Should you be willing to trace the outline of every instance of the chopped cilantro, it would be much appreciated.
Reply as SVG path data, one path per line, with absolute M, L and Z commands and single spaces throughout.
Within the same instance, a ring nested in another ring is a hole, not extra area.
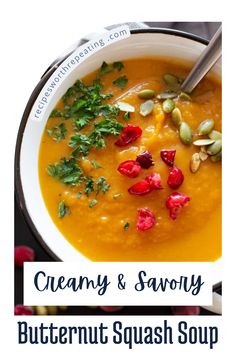
M 106 180 L 107 179 L 103 177 L 99 177 L 97 183 L 96 197 L 98 195 L 101 190 L 104 195 L 108 190 L 109 190 L 110 186 L 107 182 Z
M 61 182 L 65 184 L 72 185 L 72 186 L 79 185 L 83 180 L 83 173 L 81 169 L 74 158 L 68 159 L 64 158 L 59 161 L 61 162 L 57 162 L 53 165 L 49 164 L 48 167 L 47 171 L 49 175 L 56 178 Z
M 119 62 L 114 62 L 113 64 L 113 68 L 119 71 L 122 71 L 120 70 L 124 68 L 124 64 L 123 63 L 118 61 Z
M 62 117 L 63 117 L 63 112 L 58 109 L 54 109 L 54 111 L 53 109 L 49 116 L 49 118 Z
M 67 130 L 65 125 L 66 124 L 62 122 L 62 123 L 56 125 L 50 129 L 47 129 L 47 133 L 49 136 L 53 138 L 53 140 L 58 141 L 58 142 L 65 138 L 66 134 L 67 134 Z
M 129 120 L 130 118 L 130 112 L 125 112 L 123 116 L 123 117 L 125 120 Z
M 59 205 L 58 206 L 58 216 L 59 218 L 63 218 L 64 216 L 69 214 L 70 212 L 70 211 L 69 207 L 65 205 L 64 201 L 60 201 Z
M 96 169 L 102 168 L 102 167 L 99 163 L 94 160 L 89 161 L 91 162 L 92 166 Z
M 105 62 L 104 60 L 101 66 L 99 71 L 99 75 L 100 77 L 103 76 L 108 73 L 112 71 L 113 69 L 113 67 Z
M 85 182 L 85 189 L 84 193 L 88 196 L 93 192 L 94 192 L 94 183 L 93 179 L 87 178 Z
M 130 223 L 128 222 L 127 221 L 124 225 L 124 230 L 127 231 L 130 226 Z
M 120 77 L 119 78 L 113 81 L 113 84 L 119 87 L 120 88 L 124 88 L 128 81 L 128 78 L 124 75 Z
M 95 199 L 94 199 L 90 201 L 89 204 L 89 208 L 92 208 L 99 202 Z

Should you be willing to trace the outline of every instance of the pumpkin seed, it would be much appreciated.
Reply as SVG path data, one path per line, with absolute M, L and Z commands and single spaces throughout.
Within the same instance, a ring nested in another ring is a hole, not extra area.
M 199 156 L 201 160 L 202 161 L 206 161 L 208 157 L 208 154 L 205 152 L 201 151 L 199 152 Z
M 208 147 L 207 152 L 210 155 L 215 155 L 219 153 L 221 151 L 222 147 L 222 141 L 220 140 L 216 140 L 213 144 Z
M 175 76 L 175 75 L 167 73 L 168 74 L 164 74 L 163 77 L 164 82 L 169 86 L 179 85 L 177 84 L 179 84 L 179 80 L 178 77 Z
M 210 157 L 212 162 L 217 162 L 222 160 L 222 151 L 218 152 L 217 154 Z
M 215 141 L 216 140 L 208 139 L 200 139 L 195 141 L 194 140 L 193 145 L 198 146 L 205 146 L 213 144 Z
M 131 105 L 125 102 L 122 102 L 120 101 L 116 103 L 115 106 L 119 108 L 121 111 L 128 112 L 134 112 L 135 110 L 134 106 Z
M 180 138 L 183 144 L 188 145 L 192 143 L 192 130 L 189 125 L 185 122 L 182 122 L 180 126 L 179 133 Z
M 182 115 L 180 109 L 176 107 L 176 109 L 175 107 L 171 113 L 171 119 L 173 124 L 177 127 L 179 127 L 182 122 Z
M 205 135 L 210 133 L 214 127 L 215 123 L 213 119 L 207 119 L 203 121 L 202 121 L 198 127 L 198 129 L 197 130 L 199 135 Z M 213 140 L 215 140 L 214 138 Z
M 139 92 L 138 93 L 138 97 L 142 99 L 150 99 L 154 97 L 155 97 L 156 94 L 154 90 L 149 89 L 145 89 Z
M 209 135 L 208 135 L 210 139 L 217 140 L 218 140 L 222 139 L 222 133 L 218 131 L 214 130 L 212 130 Z
M 171 113 L 175 107 L 175 103 L 171 98 L 170 100 L 169 98 L 165 100 L 162 104 L 162 108 L 165 113 Z
M 196 173 L 200 167 L 201 161 L 199 154 L 200 153 L 194 153 L 191 158 L 190 163 L 190 170 L 192 173 Z
M 48 306 L 47 308 L 49 315 L 56 315 L 58 312 L 57 306 Z
M 170 99 L 174 98 L 178 96 L 178 93 L 173 91 L 164 91 L 160 93 L 157 96 L 158 99 L 162 100 L 170 98 Z
M 148 100 L 146 101 L 142 104 L 140 106 L 140 114 L 145 117 L 146 116 L 148 115 L 153 111 L 154 107 L 154 102 L 152 100 Z
M 184 92 L 182 92 L 179 94 L 179 98 L 184 101 L 192 101 L 192 99 L 190 95 Z
M 207 154 L 207 146 L 201 146 L 200 149 L 200 151 L 206 154 Z

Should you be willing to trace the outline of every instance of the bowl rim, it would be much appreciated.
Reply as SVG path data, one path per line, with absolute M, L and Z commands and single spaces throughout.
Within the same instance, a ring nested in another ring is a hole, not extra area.
M 25 128 L 32 108 L 34 103 L 45 84 L 57 68 L 71 53 L 70 52 L 58 61 L 55 66 L 55 60 L 53 66 L 49 67 L 44 73 L 40 80 L 33 90 L 30 96 L 23 113 L 19 127 L 17 137 L 15 149 L 14 170 L 15 193 L 17 202 L 24 219 L 31 232 L 37 241 L 51 258 L 54 261 L 62 261 L 46 243 L 44 239 L 37 229 L 32 220 L 28 211 L 25 200 L 22 186 L 20 168 L 20 159 L 21 147 Z M 157 33 L 177 36 L 178 37 L 183 37 L 205 45 L 209 44 L 209 41 L 197 35 L 182 31 L 172 29 L 164 28 L 147 28 L 143 29 L 134 29 L 130 30 L 130 34 L 141 34 L 148 33 L 153 34 Z

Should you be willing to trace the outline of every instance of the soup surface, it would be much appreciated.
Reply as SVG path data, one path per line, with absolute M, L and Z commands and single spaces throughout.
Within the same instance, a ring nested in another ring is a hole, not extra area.
M 103 63 L 100 69 L 79 81 L 67 91 L 50 115 L 42 137 L 39 158 L 39 175 L 42 193 L 49 213 L 54 222 L 63 235 L 77 250 L 90 259 L 97 261 L 213 261 L 221 256 L 221 169 L 219 140 L 221 144 L 221 84 L 214 78 L 205 78 L 190 96 L 180 93 L 180 84 L 189 72 L 189 64 L 166 58 L 142 58 L 109 64 Z M 206 140 L 195 146 L 193 142 L 200 139 Z M 178 197 L 182 198 L 179 204 L 173 204 Z

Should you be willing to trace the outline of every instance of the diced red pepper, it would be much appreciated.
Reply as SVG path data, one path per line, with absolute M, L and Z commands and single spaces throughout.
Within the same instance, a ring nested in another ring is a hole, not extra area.
M 172 149 L 167 150 L 167 149 L 164 150 L 165 149 L 161 150 L 160 154 L 162 159 L 167 165 L 172 167 L 174 165 L 174 161 L 176 152 L 176 150 L 170 150 Z
M 163 189 L 162 185 L 161 184 L 161 179 L 160 174 L 156 173 L 152 173 L 152 174 L 146 176 L 145 180 L 148 182 L 152 190 L 159 189 Z
M 141 170 L 141 167 L 139 163 L 134 160 L 128 160 L 123 162 L 118 166 L 117 170 L 122 174 L 131 178 L 134 178 L 138 176 Z
M 145 151 L 143 152 L 137 156 L 136 161 L 140 164 L 142 168 L 147 169 L 148 169 L 155 164 L 154 163 L 152 156 L 149 151 Z
M 176 219 L 180 212 L 183 207 L 187 206 L 190 200 L 190 197 L 182 193 L 177 192 L 173 192 L 172 194 L 168 196 L 166 203 L 166 206 L 168 210 L 169 208 L 170 217 L 174 220 Z
M 182 184 L 184 180 L 184 176 L 182 172 L 179 168 L 175 167 L 173 167 L 173 168 L 170 172 L 168 177 L 167 184 L 168 184 L 170 188 L 175 189 L 179 188 L 181 184 Z
M 35 253 L 33 249 L 27 246 L 16 246 L 14 250 L 14 261 L 16 266 L 22 267 L 24 262 L 31 262 L 35 260 Z
M 129 125 L 125 127 L 121 130 L 120 137 L 114 144 L 120 147 L 125 146 L 135 141 L 140 137 L 142 133 L 142 129 L 140 127 L 136 126 Z
M 128 189 L 128 192 L 133 195 L 143 195 L 148 194 L 152 190 L 149 183 L 145 180 L 142 180 L 132 186 Z
M 156 221 L 156 219 L 153 213 L 150 209 L 146 208 L 140 208 L 141 209 L 138 209 L 137 231 L 145 231 L 151 228 L 155 225 Z

